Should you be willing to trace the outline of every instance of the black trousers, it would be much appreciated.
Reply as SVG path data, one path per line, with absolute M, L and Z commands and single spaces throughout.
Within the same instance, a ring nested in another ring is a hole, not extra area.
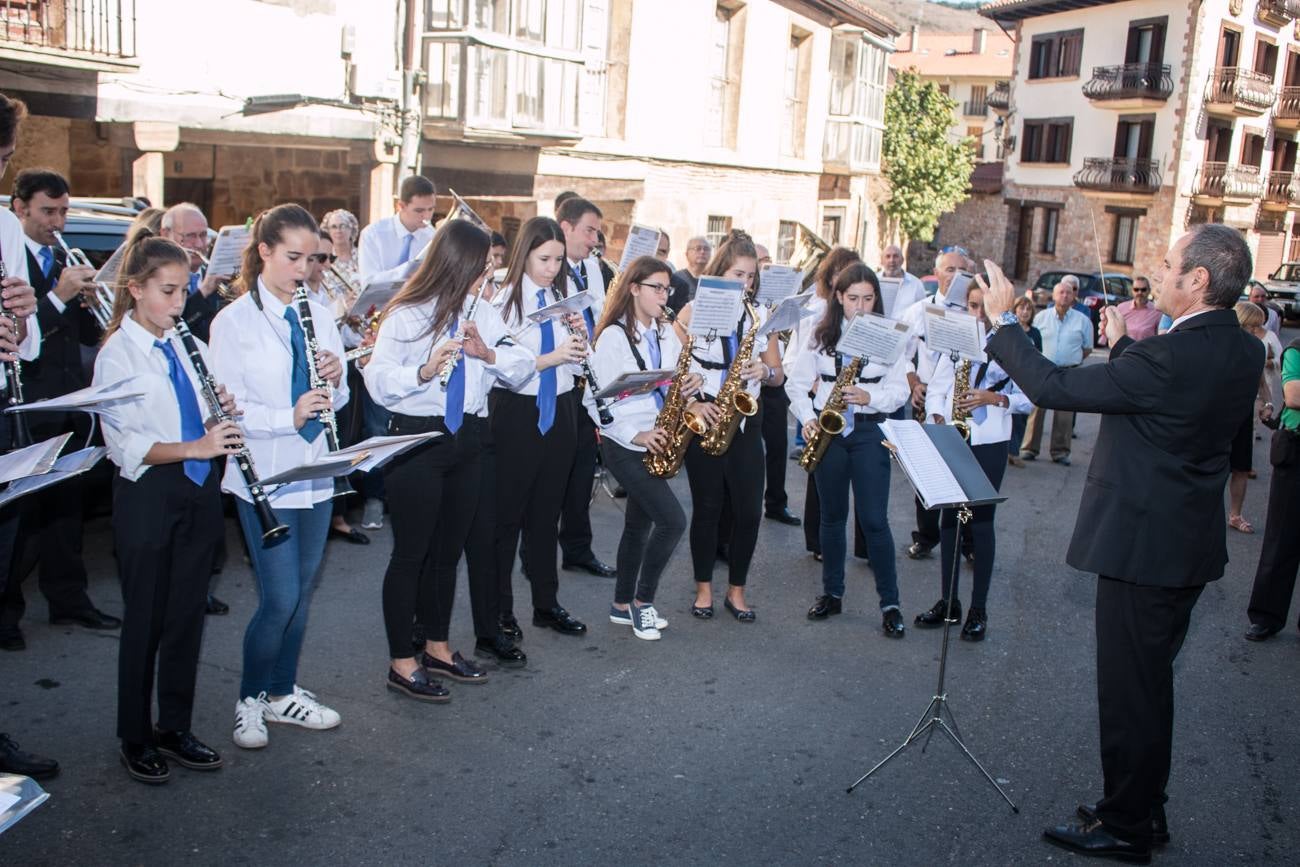
M 1097 679 L 1101 757 L 1104 780 L 1103 798 L 1098 802 L 1097 813 L 1107 829 L 1120 838 L 1137 843 L 1150 843 L 1152 811 L 1163 806 L 1171 762 L 1174 709 L 1173 663 L 1184 642 L 1192 610 L 1204 587 L 1169 588 L 1135 584 L 1099 575 L 1096 602 Z
M 786 474 L 788 466 L 789 432 L 789 419 L 788 410 L 790 402 L 783 386 L 761 386 L 760 399 L 762 406 L 762 438 L 765 452 L 766 470 L 766 487 L 764 495 L 764 504 L 767 512 L 779 511 L 788 507 L 788 497 L 786 489 Z
M 645 453 L 626 449 L 609 438 L 602 442 L 603 458 L 617 480 L 628 491 L 624 526 L 617 553 L 618 574 L 615 588 L 614 601 L 619 604 L 628 604 L 636 600 L 646 604 L 653 604 L 660 578 L 686 529 L 685 514 L 667 480 L 651 476 L 644 466 Z
M 585 408 L 580 407 L 576 420 L 576 452 L 565 487 L 558 539 L 564 563 L 586 563 L 595 557 L 592 547 L 593 537 L 589 514 L 595 470 L 599 459 L 599 449 L 595 426 Z
M 1279 630 L 1285 626 L 1300 564 L 1300 435 L 1282 428 L 1273 433 L 1270 460 L 1272 468 L 1264 534 L 1248 612 L 1251 623 Z
M 506 574 L 503 587 L 498 584 L 495 543 L 497 523 L 496 510 L 497 497 L 496 482 L 497 464 L 496 451 L 489 425 L 486 429 L 480 454 L 481 478 L 479 498 L 465 547 L 471 609 L 475 638 L 491 639 L 500 632 L 500 615 L 512 612 L 511 576 Z M 440 576 L 437 583 L 455 582 L 455 561 L 451 565 L 452 574 Z M 444 565 L 452 558 L 435 555 L 435 561 Z
M 762 464 L 761 404 L 759 414 L 747 419 L 736 433 L 727 451 L 718 458 L 704 452 L 696 438 L 687 448 L 685 463 L 692 500 L 692 513 L 690 527 L 690 546 L 696 583 L 711 581 L 719 540 L 719 526 L 724 504 L 729 499 L 732 514 L 728 556 L 729 584 L 744 587 L 756 543 L 762 512 L 763 476 L 756 470 Z
M 548 610 L 557 606 L 558 578 L 556 560 L 558 523 L 577 450 L 578 414 L 586 415 L 578 401 L 578 392 L 574 389 L 557 398 L 554 423 L 544 436 L 539 430 L 536 398 L 497 388 L 490 394 L 489 415 L 493 438 L 497 446 L 496 559 L 497 587 L 509 587 L 522 534 L 524 565 L 535 609 Z
M 996 548 L 994 522 L 996 504 L 973 507 L 971 520 L 963 525 L 963 548 L 969 545 L 974 557 L 973 587 L 970 605 L 974 608 L 985 608 L 992 577 Z M 957 511 L 952 509 L 940 510 L 940 598 L 946 600 L 952 579 L 958 528 Z M 999 490 L 1007 467 L 1007 444 L 1003 441 L 970 446 L 977 461 L 994 488 Z M 957 584 L 951 587 L 955 595 L 960 596 L 960 570 L 958 570 Z
M 393 435 L 438 430 L 444 434 L 391 460 L 383 469 L 394 542 L 382 589 L 384 620 L 391 658 L 410 658 L 412 627 L 418 621 L 430 641 L 447 641 L 455 590 L 456 566 L 465 547 L 477 508 L 481 486 L 481 448 L 488 421 L 468 414 L 456 434 L 448 433 L 442 417 L 414 417 L 393 413 L 388 426 Z
M 820 498 L 816 485 L 815 474 L 808 473 L 803 515 L 803 526 L 806 550 L 821 555 L 820 530 L 821 511 L 820 506 Z M 868 557 L 866 542 L 860 524 L 857 519 L 856 503 L 853 507 L 854 557 L 865 559 Z
M 182 463 L 153 466 L 134 483 L 119 476 L 114 479 L 113 530 L 124 608 L 119 650 L 117 735 L 123 742 L 139 745 L 153 742 L 152 714 L 155 668 L 157 673 L 158 727 L 170 731 L 190 731 L 208 582 L 219 537 L 225 532 L 216 462 L 211 462 L 211 470 L 201 488 L 186 478 Z

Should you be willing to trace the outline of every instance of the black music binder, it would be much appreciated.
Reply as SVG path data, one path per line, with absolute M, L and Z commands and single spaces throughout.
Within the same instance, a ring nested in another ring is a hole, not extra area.
M 995 489 L 978 463 L 971 448 L 954 426 L 943 424 L 923 424 L 910 420 L 888 420 L 880 424 L 889 448 L 899 463 L 922 504 L 929 510 L 1000 503 L 1008 499 Z

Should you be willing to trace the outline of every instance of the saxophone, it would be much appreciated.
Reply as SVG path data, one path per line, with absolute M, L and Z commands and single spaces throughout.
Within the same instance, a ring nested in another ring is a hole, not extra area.
M 970 390 L 970 379 L 971 361 L 962 359 L 954 364 L 953 410 L 951 424 L 957 428 L 963 439 L 969 442 L 971 434 L 969 419 L 970 411 L 960 408 L 958 404 L 959 398 Z
M 739 427 L 741 416 L 752 417 L 758 411 L 758 402 L 745 388 L 745 384 L 741 377 L 741 371 L 752 357 L 757 334 L 760 325 L 756 310 L 746 301 L 745 306 L 753 324 L 743 337 L 715 400 L 721 409 L 720 419 L 701 440 L 701 447 L 708 455 L 721 456 L 727 451 Z
M 818 428 L 808 440 L 798 459 L 799 466 L 809 473 L 813 472 L 825 453 L 832 439 L 842 433 L 846 425 L 846 413 L 848 406 L 844 398 L 844 390 L 855 381 L 864 359 L 860 357 L 853 359 L 841 369 L 833 385 L 825 405 L 817 418 Z
M 644 459 L 644 464 L 648 473 L 657 478 L 670 479 L 680 471 L 690 440 L 696 436 L 704 436 L 708 430 L 704 422 L 686 409 L 686 400 L 682 394 L 682 382 L 689 373 L 694 338 L 688 336 L 682 347 L 671 383 L 654 425 L 669 433 L 669 443 L 663 454 L 657 455 L 647 450 Z

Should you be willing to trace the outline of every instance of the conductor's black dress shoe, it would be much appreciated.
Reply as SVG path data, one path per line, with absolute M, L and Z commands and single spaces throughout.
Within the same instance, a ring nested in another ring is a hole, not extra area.
M 1252 623 L 1246 631 L 1244 636 L 1246 640 L 1258 642 L 1264 641 L 1272 637 L 1282 630 L 1256 623 Z
M 569 635 L 581 635 L 587 632 L 587 626 L 576 619 L 560 606 L 549 609 L 535 609 L 532 621 L 534 626 L 549 628 L 561 633 Z
M 1163 805 L 1153 808 L 1152 815 L 1152 846 L 1164 846 L 1170 842 L 1170 837 L 1167 820 Z M 1086 822 L 1092 822 L 1097 820 L 1096 811 L 1096 804 L 1078 805 L 1077 815 Z
M 497 664 L 506 667 L 521 667 L 526 665 L 527 659 L 526 654 L 514 644 L 510 638 L 503 634 L 499 634 L 492 639 L 480 638 L 476 640 L 474 654 L 479 657 L 496 660 Z
M 796 527 L 801 526 L 801 519 L 790 512 L 789 508 L 783 507 L 779 509 L 769 510 L 765 512 L 765 517 L 776 521 L 783 524 Z
M 562 568 L 566 570 L 579 571 L 585 571 L 594 576 L 598 577 L 611 578 L 617 576 L 617 570 L 593 556 L 590 560 L 579 562 L 562 562 Z
M 9 738 L 7 734 L 0 733 L 0 772 L 16 774 L 29 777 L 36 780 L 50 779 L 58 774 L 59 766 L 57 761 L 20 750 L 19 744 Z
M 187 768 L 195 770 L 214 770 L 222 767 L 222 760 L 218 753 L 200 741 L 190 732 L 174 732 L 155 729 L 155 746 L 158 752 Z
M 936 628 L 943 625 L 948 609 L 948 600 L 940 599 L 935 605 L 915 617 L 914 622 L 917 627 L 924 628 Z M 952 606 L 952 614 L 954 621 L 960 621 L 962 614 L 961 602 L 955 599 Z
M 85 609 L 69 612 L 51 613 L 50 622 L 54 625 L 62 625 L 73 624 L 94 630 L 111 630 L 119 628 L 122 622 L 119 618 L 107 614 L 91 606 Z
M 1067 824 L 1043 830 L 1044 838 L 1053 844 L 1081 855 L 1113 859 L 1131 863 L 1148 864 L 1151 860 L 1150 846 L 1122 840 L 1106 830 L 1099 819 L 1079 825 Z

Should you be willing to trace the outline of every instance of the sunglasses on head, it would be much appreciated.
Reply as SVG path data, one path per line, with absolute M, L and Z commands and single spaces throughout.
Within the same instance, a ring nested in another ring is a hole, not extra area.
M 941 248 L 940 252 L 942 254 L 957 253 L 961 255 L 969 257 L 970 255 L 969 251 L 965 248 L 957 245 L 952 245 Z

